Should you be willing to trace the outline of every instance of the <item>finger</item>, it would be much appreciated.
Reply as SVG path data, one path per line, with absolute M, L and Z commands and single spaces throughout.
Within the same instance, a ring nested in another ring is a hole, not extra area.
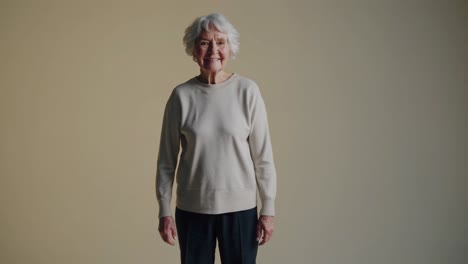
M 169 243 L 168 240 L 168 239 L 165 233 L 163 232 L 160 233 L 162 239 L 165 243 Z
M 172 227 L 172 235 L 174 239 L 177 239 L 177 232 L 175 227 Z
M 260 224 L 258 224 L 257 227 L 257 241 L 261 241 L 260 240 L 262 236 L 262 228 Z
M 164 242 L 171 245 L 174 245 L 174 243 L 172 239 L 170 234 L 164 233 L 162 236 Z
M 166 230 L 165 234 L 167 239 L 167 243 L 171 245 L 175 245 L 174 236 L 173 238 L 172 231 L 170 230 Z
M 168 238 L 168 243 L 173 246 L 175 245 L 175 241 L 173 237 L 171 236 L 173 235 L 170 235 L 168 236 L 169 240 Z
M 264 232 L 263 235 L 262 239 L 259 244 L 259 246 L 261 246 L 265 244 L 266 242 L 265 238 L 266 236 Z
M 164 242 L 168 243 L 166 244 L 174 245 L 175 243 L 173 239 L 172 234 L 171 226 L 169 225 L 165 225 L 164 229 L 160 234 Z
M 265 244 L 269 241 L 271 237 L 271 233 L 269 232 L 264 232 L 264 235 L 262 240 L 260 244 L 260 245 L 264 245 Z
M 260 245 L 264 245 L 265 244 L 269 241 L 270 241 L 271 238 L 273 234 L 274 228 L 271 226 L 267 226 L 269 227 L 264 227 L 263 232 L 263 238 L 260 244 Z

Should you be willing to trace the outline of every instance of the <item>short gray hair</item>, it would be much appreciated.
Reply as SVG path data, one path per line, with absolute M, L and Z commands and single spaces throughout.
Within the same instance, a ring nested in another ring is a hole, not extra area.
M 193 56 L 193 51 L 197 40 L 202 31 L 209 31 L 210 26 L 212 26 L 221 32 L 227 34 L 230 50 L 230 55 L 233 60 L 238 53 L 239 49 L 239 33 L 234 27 L 227 19 L 225 16 L 219 13 L 213 13 L 208 15 L 199 17 L 194 20 L 190 26 L 185 29 L 185 33 L 183 38 L 183 42 L 185 47 L 185 51 L 189 56 Z

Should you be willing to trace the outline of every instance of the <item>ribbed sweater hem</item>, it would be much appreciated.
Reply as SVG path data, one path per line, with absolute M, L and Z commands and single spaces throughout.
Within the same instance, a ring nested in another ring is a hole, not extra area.
M 178 190 L 176 205 L 179 209 L 192 212 L 206 214 L 220 214 L 245 210 L 251 209 L 257 206 L 256 195 L 258 190 L 254 189 L 237 189 L 235 190 Z

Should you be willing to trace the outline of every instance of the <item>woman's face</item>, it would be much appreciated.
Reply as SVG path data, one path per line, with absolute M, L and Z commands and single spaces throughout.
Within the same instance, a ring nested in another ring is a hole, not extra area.
M 230 49 L 228 41 L 227 34 L 221 32 L 216 30 L 215 28 L 210 28 L 211 32 L 203 31 L 196 42 L 194 53 L 194 57 L 196 61 L 202 70 L 206 72 L 218 72 L 223 70 L 229 58 Z

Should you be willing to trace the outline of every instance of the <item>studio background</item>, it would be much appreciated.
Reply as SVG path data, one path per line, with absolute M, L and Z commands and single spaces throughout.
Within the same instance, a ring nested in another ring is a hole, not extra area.
M 228 70 L 254 79 L 259 85 L 267 107 L 278 180 L 276 230 L 272 241 L 259 249 L 258 263 L 339 264 L 459 264 L 468 263 L 467 171 L 468 157 L 467 29 L 468 10 L 466 1 L 315 0 L 303 1 L 280 0 L 116 1 L 52 1 L 0 0 L 0 220 L 0 264 L 40 264 L 61 263 L 74 264 L 179 263 L 179 249 L 163 243 L 157 232 L 157 206 L 154 188 L 157 153 L 164 105 L 174 86 L 198 74 L 198 67 L 184 52 L 182 41 L 183 31 L 195 17 L 217 11 L 225 14 L 241 34 L 240 55 L 228 64 Z

